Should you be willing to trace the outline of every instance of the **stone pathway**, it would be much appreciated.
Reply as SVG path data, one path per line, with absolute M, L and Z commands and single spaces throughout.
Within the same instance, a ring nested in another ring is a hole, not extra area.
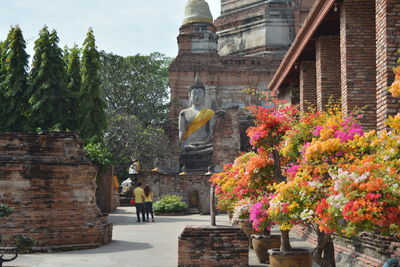
M 109 220 L 114 223 L 113 241 L 107 245 L 94 249 L 75 251 L 51 253 L 43 253 L 20 255 L 17 260 L 3 265 L 5 266 L 48 267 L 68 267 L 72 266 L 87 267 L 130 267 L 134 266 L 159 267 L 168 267 L 177 266 L 177 257 L 178 237 L 186 225 L 195 225 L 210 224 L 210 216 L 192 215 L 180 216 L 176 217 L 170 216 L 164 216 L 156 217 L 154 223 L 137 223 L 133 207 L 119 207 L 117 211 L 109 216 Z M 269 266 L 265 264 L 259 264 L 253 251 L 250 251 L 250 262 L 251 266 Z M 228 224 L 228 220 L 226 215 L 219 215 L 217 218 L 217 224 Z M 310 245 L 299 240 L 293 239 L 293 246 L 306 247 Z

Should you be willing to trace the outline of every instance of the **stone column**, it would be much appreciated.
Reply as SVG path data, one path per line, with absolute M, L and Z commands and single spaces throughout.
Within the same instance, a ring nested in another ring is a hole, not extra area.
M 316 92 L 316 61 L 302 61 L 300 67 L 300 107 L 301 111 L 306 111 L 310 108 L 316 108 L 317 101 Z
M 368 129 L 372 129 L 376 128 L 376 67 L 375 18 L 375 0 L 344 0 L 342 6 L 340 6 L 340 38 L 341 60 L 341 87 L 342 107 L 345 117 L 349 114 L 356 108 L 360 108 L 369 105 L 363 112 L 364 116 L 361 120 L 364 127 Z
M 400 104 L 398 99 L 393 98 L 386 88 L 390 86 L 394 79 L 393 69 L 396 65 L 397 58 L 398 56 L 397 51 L 400 47 L 400 2 L 397 0 L 376 0 L 376 56 L 377 54 L 376 63 L 377 106 L 377 126 L 380 131 L 385 128 L 384 120 L 390 115 L 393 115 L 399 112 Z
M 326 110 L 326 108 L 330 98 L 336 103 L 340 102 L 341 98 L 340 83 L 340 36 L 322 36 L 317 39 L 316 44 L 316 83 L 317 105 L 317 110 L 320 111 Z

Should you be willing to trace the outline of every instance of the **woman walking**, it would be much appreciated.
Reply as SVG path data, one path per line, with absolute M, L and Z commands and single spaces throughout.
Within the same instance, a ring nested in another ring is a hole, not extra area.
M 152 222 L 154 222 L 153 207 L 152 209 L 153 203 L 153 191 L 152 193 L 148 184 L 144 187 L 145 202 L 145 206 L 147 221 L 149 221 L 149 213 L 150 213 L 152 218 Z

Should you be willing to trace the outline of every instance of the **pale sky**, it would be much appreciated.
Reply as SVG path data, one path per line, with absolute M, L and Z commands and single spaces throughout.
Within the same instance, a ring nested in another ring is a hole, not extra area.
M 75 43 L 81 46 L 89 27 L 93 28 L 98 49 L 124 56 L 139 54 L 147 55 L 153 52 L 160 52 L 174 58 L 177 54 L 177 43 L 176 38 L 183 20 L 184 8 L 187 0 L 0 0 L 0 41 L 5 39 L 11 25 L 19 25 L 23 32 L 24 37 L 27 43 L 27 52 L 33 57 L 33 43 L 38 37 L 39 30 L 46 24 L 50 30 L 55 29 L 60 39 L 60 48 L 66 45 L 70 47 Z M 214 19 L 220 15 L 220 0 L 207 0 Z

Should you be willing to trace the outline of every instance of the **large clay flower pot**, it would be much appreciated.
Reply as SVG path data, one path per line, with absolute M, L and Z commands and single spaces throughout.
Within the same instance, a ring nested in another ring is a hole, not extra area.
M 278 250 L 280 249 L 271 249 L 267 251 L 269 252 L 270 267 L 312 267 L 312 257 L 311 252 L 305 249 L 293 249 L 292 251 L 286 252 L 282 252 Z
M 258 258 L 260 263 L 269 263 L 269 259 L 268 250 L 271 249 L 275 248 L 279 248 L 281 243 L 280 239 L 280 235 L 252 235 L 252 244 L 255 252 Z

